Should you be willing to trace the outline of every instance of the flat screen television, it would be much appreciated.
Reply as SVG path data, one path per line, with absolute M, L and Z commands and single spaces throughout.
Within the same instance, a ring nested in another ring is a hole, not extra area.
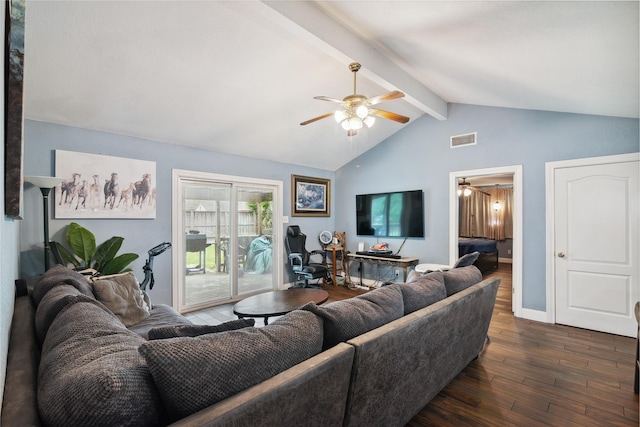
M 356 195 L 357 235 L 362 236 L 393 237 L 424 237 L 424 206 L 422 190 Z

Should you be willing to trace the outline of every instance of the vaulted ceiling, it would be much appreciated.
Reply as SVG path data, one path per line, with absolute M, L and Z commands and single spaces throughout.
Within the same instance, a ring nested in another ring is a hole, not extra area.
M 317 2 L 291 1 L 146 1 L 27 1 L 26 12 L 25 55 L 25 118 L 331 170 L 337 169 L 427 113 L 438 120 L 447 120 L 447 103 L 454 103 L 639 118 L 639 2 L 592 1 L 339 1 Z M 358 74 L 358 92 L 370 97 L 393 90 L 403 91 L 407 96 L 378 106 L 412 118 L 406 125 L 382 119 L 352 138 L 330 117 L 302 127 L 300 122 L 335 110 L 336 104 L 312 99 L 319 95 L 342 99 L 353 92 L 353 79 L 347 64 L 357 61 L 364 67 Z

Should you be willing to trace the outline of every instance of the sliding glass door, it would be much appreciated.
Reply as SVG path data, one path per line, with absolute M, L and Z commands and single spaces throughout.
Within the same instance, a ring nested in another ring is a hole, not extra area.
M 174 170 L 173 182 L 174 306 L 180 311 L 185 312 L 239 299 L 244 296 L 277 289 L 282 277 L 281 246 L 281 227 L 273 224 L 281 224 L 281 204 L 282 182 L 194 172 Z
M 238 187 L 237 192 L 238 196 L 237 209 L 237 233 L 236 258 L 238 262 L 238 294 L 241 295 L 258 291 L 273 289 L 273 208 L 274 190 L 266 187 L 252 186 L 250 187 Z

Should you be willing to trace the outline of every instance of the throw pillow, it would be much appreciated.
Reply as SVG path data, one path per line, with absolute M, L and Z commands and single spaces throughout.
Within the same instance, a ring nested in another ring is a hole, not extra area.
M 422 276 L 412 283 L 408 283 L 400 284 L 400 288 L 402 292 L 404 305 L 404 315 L 408 314 L 432 304 L 447 297 L 447 293 L 445 285 L 443 273 L 439 272 L 434 272 Z
M 404 309 L 402 293 L 398 284 L 382 287 L 350 299 L 330 303 L 319 307 L 314 303 L 309 303 L 301 308 L 310 311 L 324 319 L 324 349 L 332 347 L 399 318 L 404 315 Z
M 414 269 L 410 271 L 405 282 L 406 283 L 411 283 L 419 279 L 422 275 L 423 274 L 418 272 Z
M 137 324 L 149 316 L 149 309 L 144 301 L 143 295 L 133 273 L 129 272 L 123 274 L 98 277 L 93 283 L 93 288 L 96 299 L 108 307 L 127 327 Z
M 226 322 L 219 325 L 174 325 L 155 328 L 150 330 L 148 334 L 148 339 L 151 340 L 172 338 L 179 337 L 194 337 L 206 334 L 223 332 L 233 330 L 241 329 L 247 327 L 251 327 L 255 325 L 255 319 L 246 318 Z
M 443 274 L 445 286 L 447 293 L 447 297 L 473 285 L 482 281 L 482 274 L 478 268 L 472 265 L 460 268 L 455 268 Z
M 295 310 L 262 328 L 246 328 L 196 337 L 183 337 L 165 340 L 148 341 L 138 349 L 145 358 L 169 415 L 174 420 L 185 417 L 268 379 L 319 353 L 322 346 L 322 320 L 313 314 L 302 310 Z
M 467 254 L 464 255 L 457 260 L 453 267 L 454 268 L 456 268 L 468 266 L 472 265 L 478 258 L 480 254 L 478 251 L 477 251 Z

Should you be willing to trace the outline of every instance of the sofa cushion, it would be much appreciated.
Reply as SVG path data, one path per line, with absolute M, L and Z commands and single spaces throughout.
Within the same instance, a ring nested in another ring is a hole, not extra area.
M 146 360 L 171 418 L 175 420 L 189 415 L 261 382 L 319 353 L 322 346 L 322 320 L 309 312 L 297 310 L 287 314 L 263 328 L 246 328 L 196 337 L 186 337 L 149 341 L 142 345 L 139 350 Z
M 309 303 L 301 308 L 310 311 L 324 319 L 324 350 L 397 319 L 404 315 L 404 307 L 401 289 L 398 284 L 394 284 L 376 289 L 361 295 L 345 300 L 333 302 L 319 307 L 314 303 Z
M 449 271 L 443 273 L 445 286 L 448 296 L 452 295 L 477 283 L 482 281 L 482 274 L 478 268 L 472 265 L 460 268 L 455 268 Z
M 149 310 L 144 299 L 138 283 L 133 273 L 128 272 L 123 274 L 99 277 L 93 283 L 93 291 L 97 299 L 104 304 L 127 326 L 135 325 L 149 316 Z
M 37 306 L 46 293 L 51 289 L 61 284 L 66 284 L 75 288 L 81 293 L 90 297 L 94 297 L 90 282 L 83 276 L 79 273 L 64 266 L 60 265 L 56 265 L 46 271 L 40 279 L 35 285 L 32 293 L 32 297 L 35 304 Z
M 38 375 L 38 405 L 41 418 L 45 425 L 70 426 L 82 425 L 101 426 L 128 425 L 142 426 L 163 424 L 167 416 L 143 357 L 138 354 L 138 347 L 146 340 L 125 328 L 121 321 L 100 303 L 92 299 L 74 297 L 78 300 L 71 303 L 62 309 L 51 325 L 44 341 Z
M 410 283 L 404 283 L 399 285 L 402 292 L 404 307 L 404 315 L 408 314 L 432 304 L 447 297 L 447 292 L 445 286 L 443 272 L 435 272 L 420 276 L 418 279 Z
M 51 324 L 62 309 L 71 301 L 73 297 L 82 295 L 86 298 L 91 298 L 84 295 L 76 288 L 70 285 L 62 283 L 50 289 L 41 299 L 37 307 L 35 317 L 35 329 L 39 345 L 42 346 L 47 332 Z
M 255 325 L 255 319 L 244 318 L 242 319 L 233 320 L 217 325 L 177 325 L 165 326 L 152 329 L 148 332 L 148 339 L 151 340 L 172 338 L 179 337 L 194 337 L 202 335 L 240 329 L 247 327 L 251 327 Z
M 148 334 L 151 329 L 167 326 L 184 325 L 192 325 L 193 323 L 183 316 L 170 306 L 165 304 L 154 304 L 149 316 L 141 322 L 127 328 L 148 340 Z

